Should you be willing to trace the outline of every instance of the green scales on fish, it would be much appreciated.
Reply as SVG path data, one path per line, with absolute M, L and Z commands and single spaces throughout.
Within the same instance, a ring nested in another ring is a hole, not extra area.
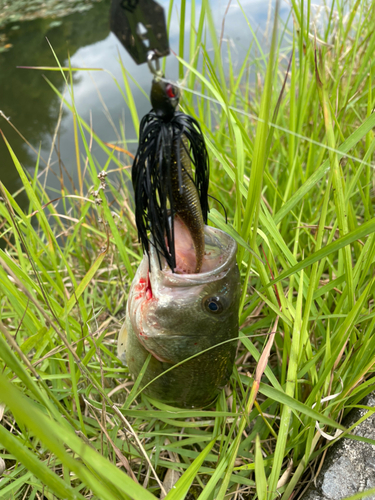
M 153 80 L 151 94 L 152 111 L 143 118 L 140 125 L 140 140 L 132 171 L 137 229 L 145 254 L 130 288 L 125 322 L 120 332 L 118 343 L 119 357 L 128 364 L 129 370 L 136 378 L 150 354 L 150 359 L 141 383 L 146 394 L 168 404 L 183 407 L 204 407 L 213 402 L 230 377 L 234 360 L 236 343 L 230 340 L 238 337 L 238 312 L 240 292 L 239 274 L 236 262 L 236 242 L 223 231 L 207 226 L 209 169 L 207 152 L 202 133 L 197 120 L 177 110 L 180 90 L 158 74 Z

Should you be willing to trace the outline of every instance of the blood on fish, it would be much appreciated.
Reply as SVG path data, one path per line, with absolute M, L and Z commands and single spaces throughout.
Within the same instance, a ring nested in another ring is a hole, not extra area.
M 140 295 L 136 298 L 140 298 L 142 296 L 142 292 L 144 292 L 146 283 L 146 281 L 144 278 L 140 278 L 139 282 L 135 287 L 135 292 L 139 294 Z
M 152 290 L 151 285 L 150 279 L 148 273 L 147 279 L 146 279 L 142 277 L 139 281 L 134 290 L 136 294 L 134 298 L 139 299 L 145 296 L 147 300 L 149 300 L 153 298 Z

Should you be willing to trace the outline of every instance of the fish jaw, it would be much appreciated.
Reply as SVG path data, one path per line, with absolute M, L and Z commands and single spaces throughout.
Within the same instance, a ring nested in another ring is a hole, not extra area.
M 234 279 L 236 267 L 236 244 L 232 238 L 218 229 L 205 226 L 205 231 L 207 238 L 207 250 L 203 264 L 203 273 L 180 274 L 172 273 L 166 264 L 161 271 L 159 268 L 156 250 L 151 249 L 151 271 L 143 264 L 140 278 L 134 281 L 134 294 L 130 293 L 128 311 L 134 331 L 138 332 L 139 340 L 145 348 L 161 361 L 172 363 L 177 363 L 211 345 L 214 337 L 218 342 L 227 338 L 226 332 L 223 339 L 218 332 L 225 330 L 225 324 L 231 325 L 237 320 L 238 310 L 236 304 L 239 291 L 239 281 Z M 215 314 L 205 307 L 205 302 L 211 297 L 218 297 L 223 311 Z M 146 289 L 152 289 L 151 296 L 147 294 Z

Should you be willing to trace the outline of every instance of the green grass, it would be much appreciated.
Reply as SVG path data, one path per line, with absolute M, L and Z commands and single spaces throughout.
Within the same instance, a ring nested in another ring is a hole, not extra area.
M 314 423 L 332 435 L 338 427 L 347 437 L 351 434 L 340 425 L 343 416 L 371 391 L 375 359 L 374 267 L 375 259 L 374 179 L 374 92 L 375 2 L 367 1 L 335 3 L 315 41 L 311 5 L 293 2 L 293 32 L 278 19 L 266 49 L 257 38 L 241 66 L 224 73 L 223 58 L 231 59 L 231 46 L 217 38 L 208 1 L 204 0 L 200 13 L 192 1 L 194 30 L 179 39 L 179 74 L 185 75 L 182 109 L 197 118 L 205 135 L 211 163 L 210 193 L 226 207 L 229 220 L 227 228 L 220 205 L 213 201 L 210 222 L 235 236 L 239 244 L 238 261 L 242 282 L 239 345 L 232 379 L 212 410 L 180 410 L 146 398 L 116 356 L 116 338 L 123 321 L 128 289 L 142 255 L 134 225 L 131 196 L 128 192 L 131 158 L 106 146 L 79 116 L 72 102 L 78 185 L 73 193 L 63 188 L 58 212 L 39 180 L 39 160 L 32 177 L 20 165 L 11 144 L 6 143 L 30 201 L 27 211 L 21 210 L 14 195 L 1 186 L 0 235 L 7 243 L 0 255 L 0 401 L 6 405 L 3 416 L 0 405 L 0 453 L 8 467 L 0 482 L 1 499 L 36 498 L 159 499 L 163 482 L 168 491 L 173 470 L 178 481 L 167 494 L 166 499 L 223 500 L 233 498 L 286 499 L 301 493 L 319 466 L 323 451 L 332 444 L 321 437 Z M 139 119 L 128 81 L 131 77 L 123 66 L 123 82 L 116 82 L 137 128 Z M 91 152 L 89 135 L 107 153 L 108 161 L 100 166 Z M 114 166 L 119 169 L 117 186 L 97 175 Z M 181 22 L 188 17 L 187 1 L 178 6 Z M 70 74 L 70 68 L 62 72 L 69 88 Z M 121 126 L 122 149 L 128 148 Z M 113 196 L 118 205 L 110 206 L 107 200 Z M 290 70 L 285 80 L 287 62 L 290 57 Z

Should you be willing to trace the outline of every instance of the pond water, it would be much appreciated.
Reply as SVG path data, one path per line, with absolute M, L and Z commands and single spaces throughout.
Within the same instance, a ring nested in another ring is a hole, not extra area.
M 63 66 L 67 64 L 68 53 L 73 67 L 101 68 L 106 71 L 76 72 L 74 78 L 74 91 L 76 107 L 82 118 L 88 122 L 92 121 L 94 131 L 105 142 L 115 142 L 120 129 L 119 122 L 123 121 L 127 140 L 131 139 L 136 150 L 135 133 L 130 115 L 122 97 L 113 80 L 111 74 L 122 84 L 121 68 L 119 62 L 119 56 L 134 79 L 149 93 L 151 82 L 151 75 L 146 65 L 137 66 L 109 29 L 110 0 L 103 0 L 85 12 L 72 14 L 60 19 L 61 24 L 50 18 L 39 19 L 6 26 L 3 30 L 11 47 L 8 51 L 0 53 L 0 109 L 12 122 L 35 150 L 39 149 L 44 160 L 48 161 L 53 137 L 59 114 L 60 101 L 43 77 L 47 78 L 62 92 L 64 88 L 64 80 L 59 72 L 43 71 L 16 68 L 19 66 L 57 66 L 47 38 Z M 236 1 L 233 0 L 228 10 L 225 20 L 224 39 L 230 40 L 235 58 L 241 63 L 252 39 L 251 32 Z M 74 171 L 76 166 L 72 115 L 64 109 L 57 144 L 64 167 L 75 179 Z M 4 118 L 0 116 L 0 127 L 24 167 L 33 173 L 38 156 L 12 128 Z M 264 33 L 269 13 L 270 3 L 258 0 L 242 1 L 243 7 L 256 33 Z M 2 140 L 0 140 L 0 179 L 12 193 L 18 190 L 21 184 L 10 156 Z M 179 2 L 175 2 L 170 34 L 170 47 L 178 53 L 179 22 Z M 215 0 L 211 4 L 218 33 L 220 33 L 228 1 Z M 130 82 L 140 117 L 150 110 L 150 103 L 136 85 Z M 60 180 L 53 172 L 60 171 L 53 151 L 52 159 L 55 163 L 44 182 L 53 190 L 60 191 Z M 177 80 L 177 61 L 171 54 L 167 59 L 167 77 Z M 284 21 L 288 19 L 290 7 L 282 2 L 280 15 Z M 99 149 L 94 147 L 93 152 L 100 164 L 105 161 Z M 23 207 L 28 203 L 25 193 L 20 193 L 17 200 Z M 117 133 L 104 112 L 102 100 L 107 108 Z M 158 0 L 167 12 L 170 0 Z M 188 15 L 185 26 L 189 26 Z M 198 11 L 200 2 L 196 2 Z

